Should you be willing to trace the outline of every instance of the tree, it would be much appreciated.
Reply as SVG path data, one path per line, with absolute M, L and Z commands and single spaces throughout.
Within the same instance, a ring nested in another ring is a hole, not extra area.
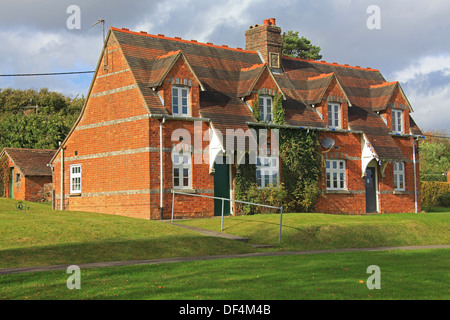
M 282 35 L 282 54 L 287 56 L 305 59 L 321 60 L 323 55 L 320 55 L 321 48 L 317 46 L 312 45 L 310 40 L 304 37 L 299 37 L 297 32 L 289 31 Z
M 420 173 L 422 181 L 446 181 L 446 176 L 444 175 L 450 168 L 450 140 L 447 138 L 442 138 L 446 136 L 445 132 L 434 132 L 430 131 L 424 133 L 428 138 L 420 142 L 419 153 L 420 151 Z
M 84 97 L 69 98 L 60 93 L 51 91 L 45 88 L 38 91 L 32 89 L 24 90 L 7 88 L 0 91 L 0 151 L 4 147 L 45 149 L 56 149 L 58 146 L 58 142 L 64 140 L 80 113 L 85 101 Z M 32 107 L 39 106 L 35 109 Z

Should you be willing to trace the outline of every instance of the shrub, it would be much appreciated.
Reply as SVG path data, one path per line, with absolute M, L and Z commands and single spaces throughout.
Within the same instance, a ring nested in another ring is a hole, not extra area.
M 450 184 L 445 182 L 425 181 L 421 181 L 421 195 L 422 207 L 428 209 L 426 210 L 431 210 L 433 207 L 440 206 L 450 207 Z

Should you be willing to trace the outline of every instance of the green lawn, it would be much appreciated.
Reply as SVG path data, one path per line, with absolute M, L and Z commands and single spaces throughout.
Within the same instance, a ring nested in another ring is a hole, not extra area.
M 450 244 L 450 208 L 436 212 L 370 215 L 337 215 L 310 213 L 291 213 L 283 214 L 282 233 L 280 250 L 297 250 L 374 247 L 443 244 Z M 250 243 L 265 244 L 274 244 L 278 245 L 280 216 L 271 214 L 262 214 L 261 215 L 230 217 L 224 217 L 224 232 L 250 238 Z M 220 219 L 199 219 L 177 222 L 199 227 L 219 231 L 221 227 Z
M 78 264 L 91 262 L 162 258 L 171 257 L 225 254 L 250 252 L 254 249 L 246 244 L 234 241 L 209 237 L 162 222 L 138 219 L 104 214 L 60 211 L 52 211 L 48 205 L 33 203 L 27 203 L 31 209 L 26 211 L 15 210 L 15 200 L 0 198 L 0 268 L 69 264 Z
M 450 212 L 437 212 L 422 214 L 401 214 L 360 216 L 294 213 L 283 214 L 282 243 L 278 247 L 279 223 L 279 214 L 230 217 L 224 218 L 224 232 L 249 237 L 250 243 L 263 244 L 276 244 L 274 249 L 255 249 L 248 244 L 234 241 L 204 236 L 166 223 L 104 214 L 60 211 L 52 211 L 47 204 L 28 203 L 31 209 L 26 211 L 15 210 L 15 200 L 0 198 L 0 268 L 7 268 L 38 265 L 75 264 L 95 262 L 189 256 L 211 255 L 274 250 L 299 250 L 371 247 L 440 244 L 450 244 Z M 220 231 L 220 218 L 188 220 L 177 222 Z
M 0 198 L 0 268 L 52 265 L 176 257 L 216 255 L 251 252 L 372 247 L 442 244 L 450 244 L 450 212 L 446 209 L 430 213 L 357 216 L 340 215 L 289 213 L 283 215 L 282 244 L 278 246 L 279 214 L 227 217 L 224 222 L 225 232 L 250 238 L 250 243 L 276 245 L 269 249 L 256 249 L 247 243 L 204 236 L 167 223 L 94 213 L 52 211 L 47 204 L 27 203 L 31 210 L 21 211 L 14 209 L 17 201 Z M 449 249 L 430 250 L 363 252 L 229 259 L 154 265 L 82 270 L 82 290 L 70 290 L 66 288 L 67 272 L 63 271 L 0 275 L 0 299 L 293 299 L 449 299 Z M 382 273 L 381 290 L 369 290 L 365 283 L 369 275 L 365 272 L 369 265 L 378 265 Z M 220 218 L 176 221 L 177 222 L 220 231 Z
M 145 265 L 81 270 L 80 289 L 68 290 L 66 283 L 69 276 L 65 271 L 42 272 L 1 276 L 0 299 L 55 299 L 76 300 L 80 299 L 165 300 L 276 300 L 330 300 L 384 300 L 388 299 L 403 300 L 450 300 L 448 267 L 450 263 L 450 249 L 431 250 L 397 250 L 377 252 L 357 252 L 324 254 L 228 259 L 209 261 L 200 261 L 153 265 Z M 368 289 L 367 282 L 372 283 L 367 272 L 367 266 L 375 265 L 380 268 L 380 289 Z

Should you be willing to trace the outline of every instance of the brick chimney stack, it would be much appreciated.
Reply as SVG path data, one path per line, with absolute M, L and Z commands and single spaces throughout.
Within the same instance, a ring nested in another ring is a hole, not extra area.
M 270 66 L 268 67 L 277 69 L 281 67 L 280 63 L 281 51 L 281 28 L 277 26 L 274 18 L 264 20 L 264 25 L 257 25 L 252 26 L 245 32 L 246 42 L 246 50 L 258 51 L 261 55 L 266 63 Z

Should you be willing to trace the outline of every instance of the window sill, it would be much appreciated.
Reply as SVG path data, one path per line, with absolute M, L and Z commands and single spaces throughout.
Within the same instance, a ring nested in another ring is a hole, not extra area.
M 328 194 L 350 194 L 352 193 L 348 190 L 326 190 L 325 193 Z
M 172 193 L 177 192 L 182 193 L 193 194 L 197 193 L 196 189 L 172 189 L 171 191 Z
M 394 190 L 393 193 L 395 195 L 409 194 L 407 191 L 403 190 Z
M 80 193 L 72 193 L 68 195 L 70 196 L 68 197 L 80 197 L 83 195 Z

